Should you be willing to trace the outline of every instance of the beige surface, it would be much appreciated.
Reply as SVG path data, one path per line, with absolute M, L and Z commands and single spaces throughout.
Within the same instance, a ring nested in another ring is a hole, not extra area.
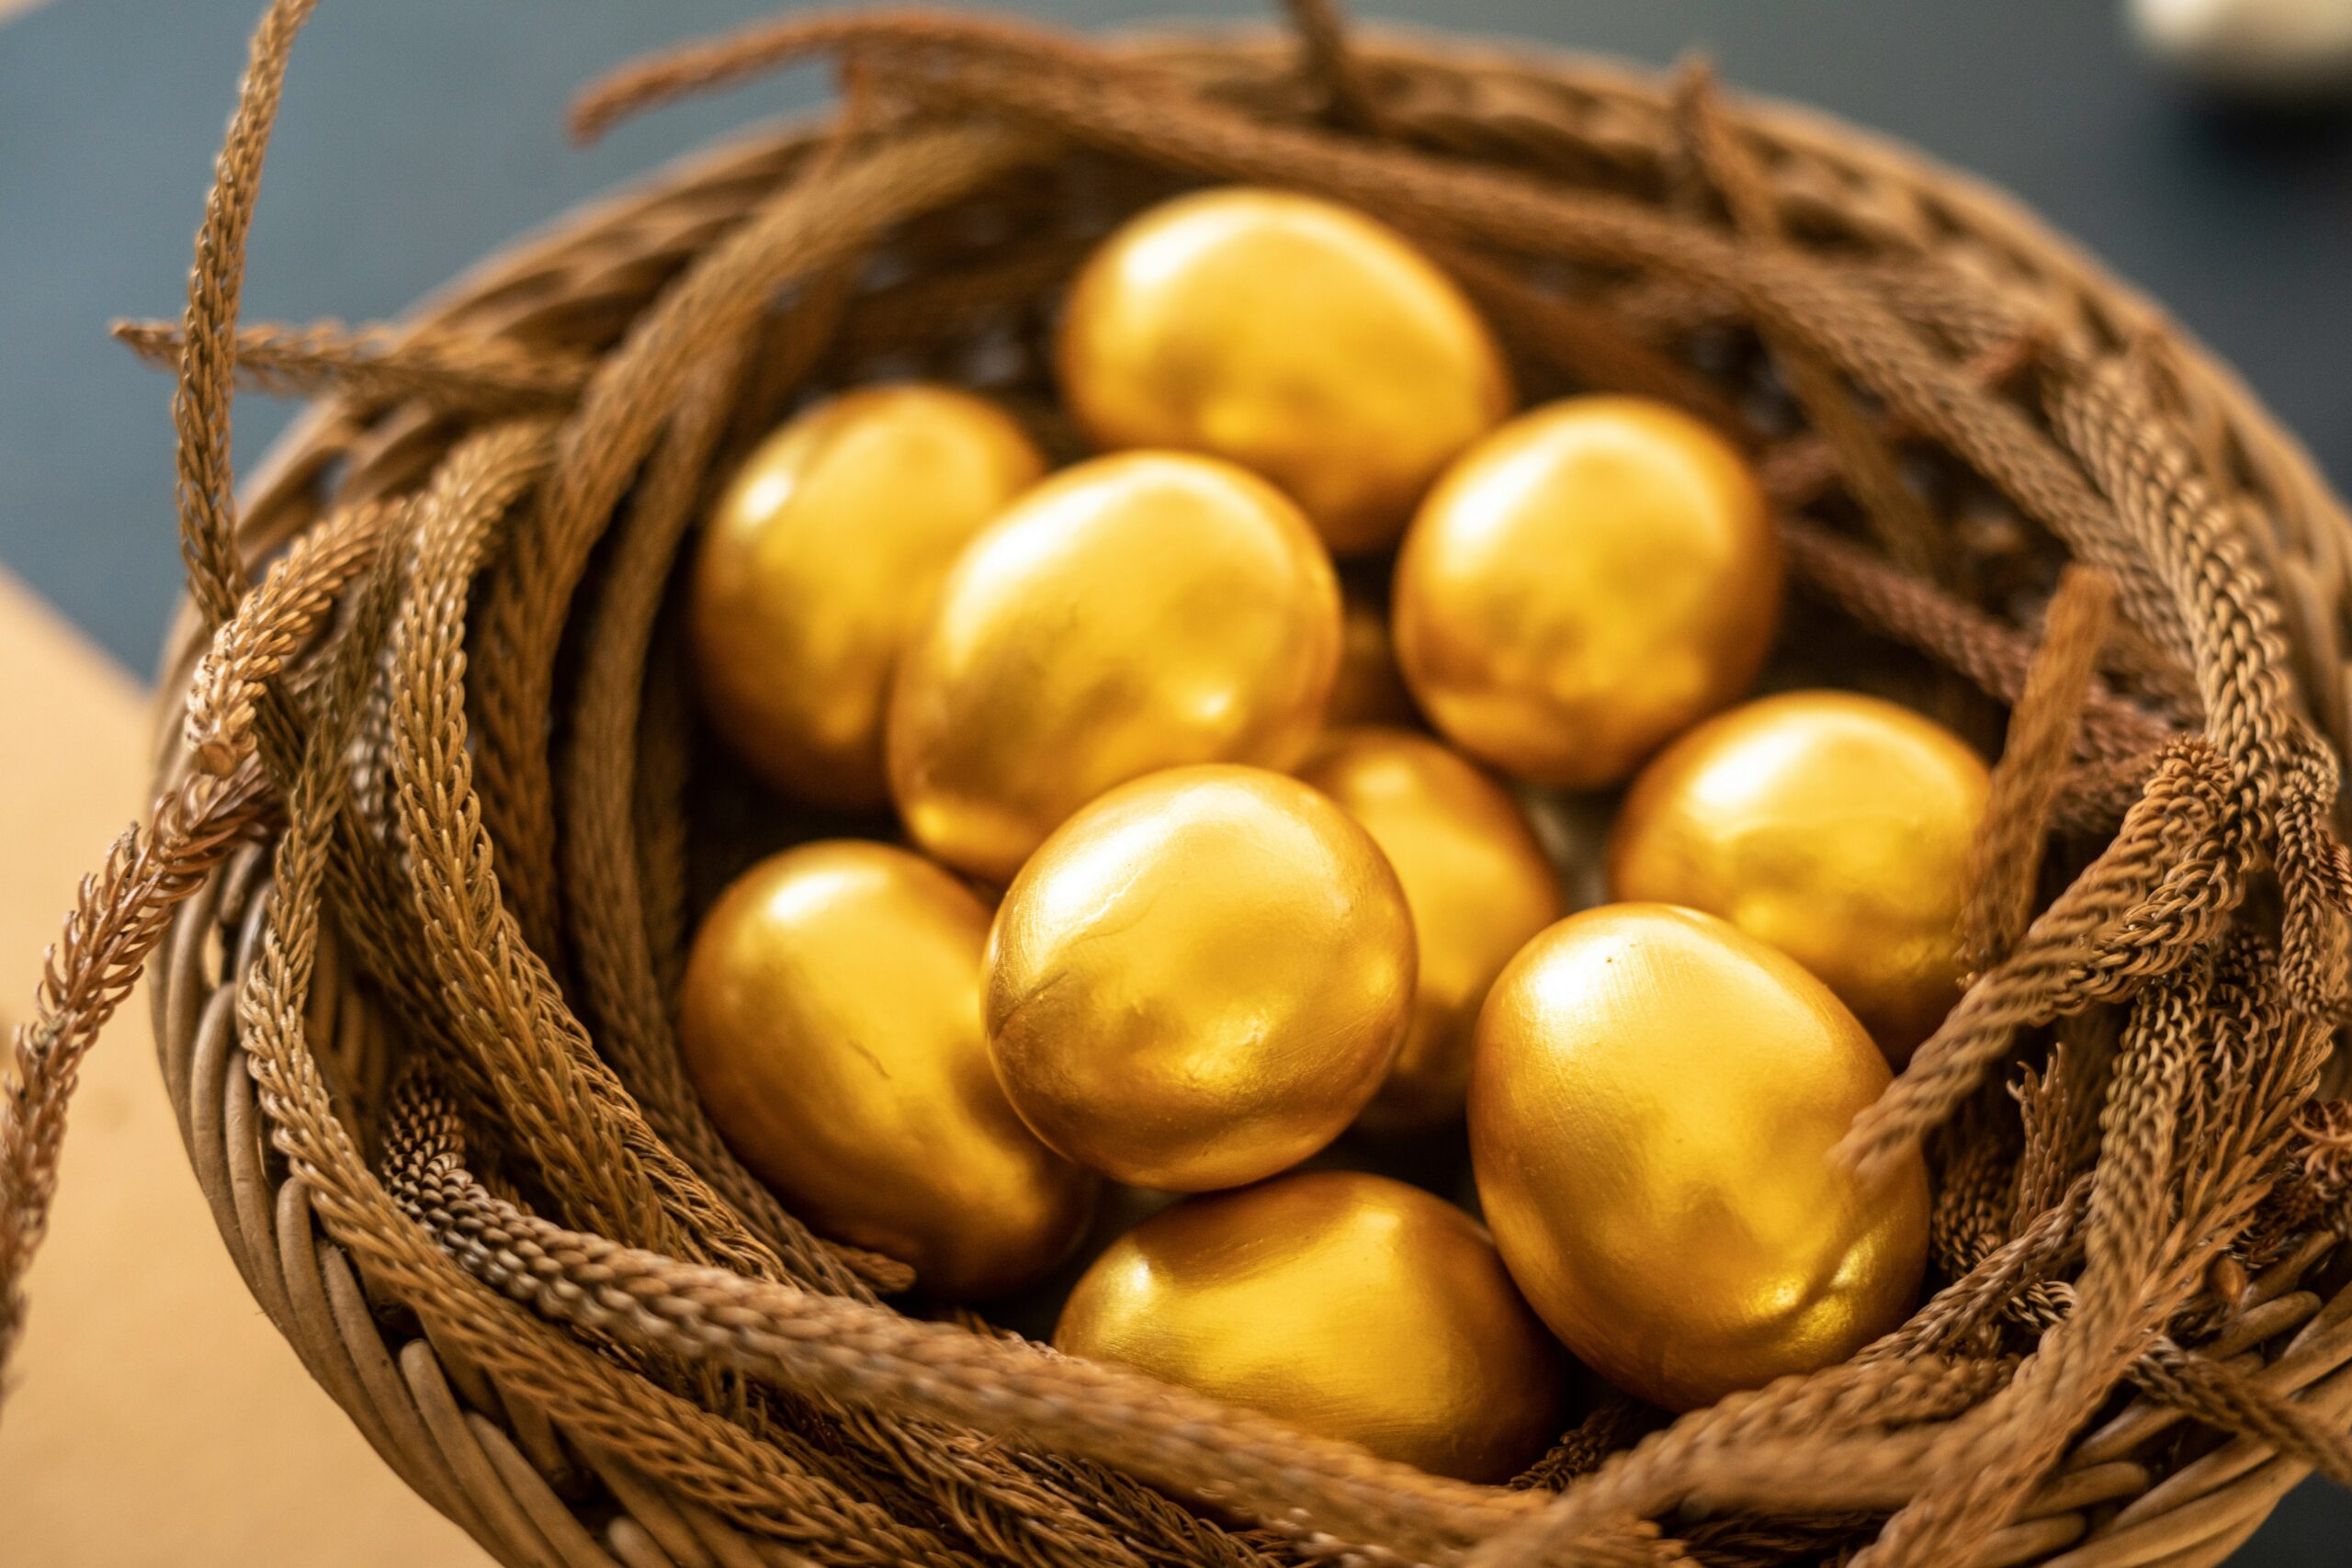
M 187 1166 L 154 1060 L 143 997 L 132 998 L 91 1056 L 72 1115 L 53 1230 L 30 1278 L 30 1317 L 12 1396 L 0 1415 L 0 1498 L 6 1499 L 0 1564 L 77 1568 L 170 1562 L 194 1568 L 421 1568 L 482 1563 L 480 1549 L 403 1487 L 302 1369 L 250 1298 L 224 1251 Z M 76 885 L 143 805 L 147 728 L 142 693 L 13 579 L 0 572 L 0 732 L 42 743 L 15 748 L 0 784 L 0 1021 L 15 1026 Z

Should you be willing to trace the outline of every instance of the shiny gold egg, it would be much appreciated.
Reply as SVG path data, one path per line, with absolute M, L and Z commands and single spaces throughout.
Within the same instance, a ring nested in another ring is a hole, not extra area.
M 913 839 L 934 856 L 1001 885 L 1070 812 L 1113 786 L 1163 768 L 1212 761 L 1293 766 L 1320 726 L 1336 673 L 1340 638 L 1340 593 L 1328 557 L 1295 507 L 1265 482 L 1225 462 L 1187 455 L 1137 452 L 1084 462 L 1044 482 L 975 538 L 949 574 L 932 615 L 904 653 L 891 705 L 887 750 L 893 794 Z
M 886 796 L 881 729 L 891 670 L 956 554 L 979 528 L 1043 474 L 1044 460 L 1018 424 L 991 402 L 947 387 L 911 384 L 846 392 L 798 414 L 757 447 L 725 490 L 702 536 L 691 578 L 687 626 L 702 702 L 718 733 L 768 784 L 805 799 L 838 806 L 878 805 Z
M 1394 1061 L 1410 1017 L 1416 971 L 1413 923 L 1396 874 L 1370 836 L 1327 797 L 1295 780 L 1256 768 L 1210 764 L 1157 773 L 1108 794 L 1076 815 L 1041 847 L 1009 887 L 989 941 L 986 1028 L 999 1078 L 1016 1110 L 1046 1143 L 1080 1163 L 1132 1185 L 1188 1191 L 1239 1185 L 1283 1169 L 1329 1144 L 1373 1096 Z
M 992 1297 L 1034 1281 L 1069 1254 L 1091 1215 L 1098 1182 L 1043 1145 L 1012 1112 L 995 1079 L 980 1029 L 980 988 L 989 913 L 951 875 L 910 852 L 875 842 L 834 840 L 804 845 L 761 863 L 729 887 L 704 920 L 693 945 L 681 1000 L 680 1036 L 684 1066 L 716 1126 L 744 1164 L 820 1233 L 910 1263 L 923 1290 L 952 1300 Z
M 1304 196 L 1259 188 L 1221 188 L 1177 197 L 1132 219 L 1096 252 L 1073 287 L 1057 350 L 1064 400 L 1086 433 L 1103 448 L 1169 447 L 1223 456 L 1271 479 L 1302 504 L 1333 550 L 1348 555 L 1392 543 L 1424 490 L 1448 460 L 1507 413 L 1515 396 L 1495 338 L 1452 280 L 1393 231 L 1355 210 Z
M 1941 726 L 1894 704 L 1840 691 L 1808 691 L 1765 697 L 1720 715 L 1678 739 L 1645 768 L 1626 799 L 1610 844 L 1609 874 L 1612 897 L 1687 905 L 1719 916 L 1797 961 L 1838 994 L 1898 1066 L 1951 1008 L 1961 982 L 1960 922 L 1968 890 L 1971 845 L 1986 803 L 1987 768 L 1973 750 Z
M 1834 1167 L 1828 1152 L 1891 1077 L 1871 1038 L 1830 991 L 1786 956 L 1708 914 L 1657 904 L 1615 904 L 1568 917 L 1528 944 L 1493 986 L 1478 1025 L 1469 1100 L 1471 1147 L 1478 1193 L 1499 1249 L 1520 1288 L 1572 1352 L 1627 1393 L 1677 1410 L 1840 1360 L 1902 1321 L 1917 1298 L 1925 1263 L 1928 1199 L 1924 1166 L 1915 1157 L 1872 1187 Z
M 1482 1226 L 1443 1200 L 1386 1178 L 1343 1171 L 1295 1172 L 1241 1190 L 1189 1198 L 1148 1221 L 1110 1247 L 1083 1275 L 1066 1305 L 1053 1340 L 1066 1354 L 1133 1366 L 1161 1379 L 1433 1472 L 1477 1482 L 1502 1482 L 1541 1455 L 1565 1425 L 1565 1359 L 1512 1285 Z
M 1411 913 L 1418 942 L 1419 972 L 1412 1022 L 1396 1065 L 1362 1120 L 1374 1129 L 1414 1128 L 1449 1121 L 1462 1114 L 1477 1012 L 1495 976 L 1527 941 L 1565 913 L 1559 880 L 1522 811 L 1502 788 L 1456 754 L 1429 738 L 1395 728 L 1356 728 L 1327 733 L 1297 775 L 1333 798 L 1371 834 L 1396 871 Z
M 1512 421 L 1461 457 L 1430 494 L 1408 532 L 1396 570 L 1394 613 L 1398 655 L 1409 687 L 1437 728 L 1473 754 L 1534 783 L 1589 788 L 1619 781 L 1667 739 L 1736 697 L 1756 676 L 1775 630 L 1782 570 L 1767 502 L 1744 457 L 1706 425 L 1664 404 L 1626 397 L 1582 397 L 1552 403 Z
M 1419 718 L 1396 660 L 1385 608 L 1359 593 L 1343 591 L 1341 646 L 1339 671 L 1326 716 L 1329 726 L 1418 724 Z

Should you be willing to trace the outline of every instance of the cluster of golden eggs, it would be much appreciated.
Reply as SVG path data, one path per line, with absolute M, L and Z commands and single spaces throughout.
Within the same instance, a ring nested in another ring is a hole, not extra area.
M 894 807 L 903 842 L 814 841 L 757 864 L 707 912 L 691 954 L 679 1020 L 684 1063 L 716 1124 L 744 1162 L 822 1234 L 908 1261 L 930 1297 L 978 1301 L 1028 1288 L 1072 1259 L 1105 1184 L 1182 1195 L 1105 1245 L 1069 1291 L 1054 1339 L 1442 1473 L 1491 1482 L 1521 1468 L 1563 1428 L 1573 1358 L 1640 1399 L 1679 1409 L 1850 1355 L 1913 1306 L 1923 1273 L 1928 1191 L 1917 1163 L 1866 1189 L 1826 1156 L 1957 995 L 1957 908 L 1986 771 L 1960 739 L 1904 708 L 1846 692 L 1797 692 L 1745 702 L 1777 633 L 1781 572 L 1769 508 L 1740 450 L 1684 412 L 1631 397 L 1575 397 L 1519 412 L 1506 353 L 1453 281 L 1396 233 L 1347 209 L 1271 190 L 1216 189 L 1174 199 L 1130 220 L 1083 266 L 1061 314 L 1056 359 L 1064 406 L 1098 455 L 1057 470 L 1001 407 L 941 385 L 857 389 L 802 412 L 747 460 L 702 536 L 688 617 L 702 697 L 722 739 L 775 790 L 835 807 Z M 1378 1147 L 1466 1127 L 1477 1218 L 1423 1189 L 1361 1169 L 1297 1168 L 1353 1126 Z M 1606 844 L 1544 848 L 1530 804 L 1628 784 Z M 1569 914 L 1560 855 L 1600 861 L 1610 901 Z

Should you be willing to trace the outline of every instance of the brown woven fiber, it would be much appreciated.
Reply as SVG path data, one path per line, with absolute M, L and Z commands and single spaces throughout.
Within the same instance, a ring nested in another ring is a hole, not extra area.
M 1722 95 L 1696 66 L 1663 82 L 1590 60 L 1343 28 L 1326 4 L 1295 4 L 1293 30 L 1092 40 L 961 14 L 795 18 L 627 69 L 582 98 L 582 129 L 815 54 L 840 64 L 845 107 L 829 122 L 753 132 L 524 243 L 397 325 L 238 326 L 243 243 L 301 0 L 277 0 L 264 21 L 205 218 L 184 322 L 124 329 L 134 349 L 175 367 L 189 608 L 166 665 L 157 811 L 87 887 L 17 1054 L 0 1138 L 0 1356 L 16 1337 L 76 1062 L 148 957 L 166 1081 L 221 1232 L 259 1303 L 392 1467 L 505 1562 L 537 1565 L 1456 1564 L 1849 1562 L 1875 1568 L 2190 1568 L 2223 1559 L 2305 1473 L 2352 1477 L 2352 1111 L 2336 1068 L 2352 864 L 2338 839 L 2352 525 L 2300 449 L 2234 378 L 2139 299 L 1995 193 L 1840 125 Z M 1444 1481 L 929 1305 L 903 1266 L 816 1236 L 736 1165 L 693 1100 L 673 1049 L 671 1001 L 699 886 L 741 845 L 741 795 L 695 730 L 667 609 L 673 562 L 707 498 L 751 443 L 810 392 L 910 374 L 982 387 L 1068 452 L 1042 351 L 1061 286 L 1096 235 L 1148 201 L 1205 180 L 1277 184 L 1356 203 L 1414 235 L 1489 312 L 1533 396 L 1598 386 L 1672 400 L 1751 448 L 1779 504 L 1794 581 L 1783 668 L 1895 692 L 2000 750 L 1964 936 L 1976 975 L 1953 1013 L 1839 1151 L 1861 1168 L 1924 1145 L 1935 1177 L 1931 1293 L 1909 1323 L 1849 1362 L 1675 1419 L 1610 1395 L 1511 1487 Z M 235 502 L 227 456 L 236 380 L 316 400 Z

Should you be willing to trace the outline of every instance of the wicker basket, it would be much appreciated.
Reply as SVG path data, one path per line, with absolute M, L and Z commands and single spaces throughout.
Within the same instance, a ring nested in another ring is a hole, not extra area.
M 566 220 L 470 274 L 396 330 L 232 330 L 244 217 L 299 3 L 266 22 L 207 227 L 187 333 L 143 335 L 176 356 L 194 603 L 166 663 L 158 842 L 184 852 L 137 891 L 163 919 L 153 1003 L 170 1096 L 222 1235 L 259 1303 L 390 1465 L 503 1562 L 519 1564 L 1054 1562 L 1817 1561 L 2186 1568 L 2223 1559 L 2312 1468 L 2346 1475 L 2352 1411 L 2351 1119 L 2327 1099 L 2348 888 L 2334 788 L 2352 725 L 2343 671 L 2351 529 L 2301 451 L 2236 380 L 2142 300 L 1996 194 L 1845 126 L 1581 58 L 1406 35 L 1342 36 L 1323 6 L 1297 6 L 1301 31 L 1084 42 L 992 23 L 905 17 L 802 21 L 647 65 L 591 101 L 592 119 L 821 49 L 849 62 L 846 122 L 755 134 Z M 1599 384 L 1678 400 L 1738 432 L 1787 509 L 1801 646 L 2007 739 L 1969 935 L 1981 972 L 1964 1004 L 1852 1140 L 1859 1160 L 1925 1139 L 1938 1176 L 1937 1297 L 1860 1360 L 1679 1420 L 1608 1399 L 1514 1488 L 1446 1483 L 1119 1372 L 1069 1361 L 973 1319 L 876 1305 L 904 1271 L 810 1236 L 732 1167 L 661 1054 L 695 870 L 729 811 L 723 770 L 696 755 L 662 611 L 669 560 L 711 479 L 806 389 L 916 372 L 988 386 L 1057 435 L 1038 347 L 1058 286 L 1093 235 L 1153 195 L 1201 178 L 1286 183 L 1362 203 L 1413 231 L 1481 298 L 1536 390 Z M 232 360 L 248 377 L 321 394 L 228 517 L 224 401 Z

